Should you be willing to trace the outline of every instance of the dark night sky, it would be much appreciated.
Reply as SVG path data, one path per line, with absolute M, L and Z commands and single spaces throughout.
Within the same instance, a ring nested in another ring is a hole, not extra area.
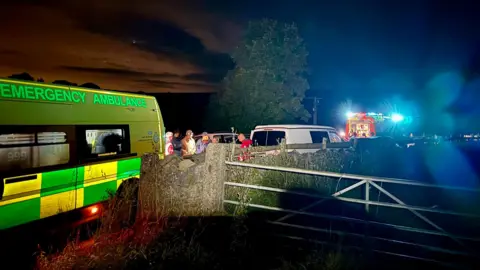
M 475 1 L 370 0 L 304 1 L 299 0 L 265 1 L 136 0 L 119 0 L 23 1 L 17 0 L 8 5 L 2 4 L 0 40 L 0 77 L 27 71 L 35 77 L 41 77 L 48 81 L 63 79 L 78 83 L 90 81 L 99 84 L 102 88 L 153 93 L 212 93 L 228 69 L 232 67 L 228 54 L 239 40 L 247 20 L 267 17 L 297 23 L 309 49 L 310 84 L 311 88 L 308 94 L 322 97 L 319 119 L 331 124 L 332 109 L 337 108 L 341 101 L 348 99 L 363 109 L 377 109 L 377 105 L 386 99 L 395 100 L 404 110 L 441 111 L 452 106 L 468 109 L 456 110 L 479 119 L 477 105 L 470 102 L 478 98 L 470 83 L 462 82 L 463 71 L 471 65 L 472 60 L 480 45 L 480 5 L 475 6 Z M 172 127 L 182 113 L 177 111 L 180 106 L 187 105 L 186 114 L 202 110 L 206 96 L 190 96 L 184 103 L 179 97 L 160 101 L 168 127 Z

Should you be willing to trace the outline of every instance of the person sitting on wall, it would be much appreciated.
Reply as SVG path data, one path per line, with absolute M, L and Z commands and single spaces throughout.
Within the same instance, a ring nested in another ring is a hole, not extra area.
M 173 133 L 171 132 L 167 132 L 165 136 L 166 137 L 165 144 L 165 154 L 166 156 L 175 154 L 174 153 L 174 149 L 172 141 L 173 139 Z
M 203 135 L 200 141 L 200 144 L 197 143 L 197 147 L 196 154 L 200 154 L 206 151 L 207 147 L 210 142 L 209 136 L 208 135 Z
M 182 157 L 190 156 L 194 155 L 196 151 L 196 147 L 195 142 L 193 138 L 193 133 L 191 130 L 187 130 L 186 135 L 182 140 Z
M 198 150 L 198 147 L 202 144 L 203 136 L 208 136 L 208 133 L 207 132 L 204 132 L 200 135 L 202 135 L 202 137 L 196 141 L 196 147 Z
M 220 141 L 220 136 L 216 135 L 217 136 L 213 136 L 212 141 L 212 143 L 219 143 Z
M 177 156 L 181 156 L 182 145 L 182 141 L 181 134 L 180 130 L 176 129 L 173 133 L 173 137 L 172 142 L 174 152 Z

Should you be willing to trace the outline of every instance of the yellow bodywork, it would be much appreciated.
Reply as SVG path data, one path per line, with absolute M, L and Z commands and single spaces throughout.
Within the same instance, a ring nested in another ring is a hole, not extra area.
M 0 201 L 0 230 L 35 220 L 96 203 L 105 198 L 108 191 L 115 191 L 124 180 L 140 175 L 140 157 L 145 153 L 157 153 L 163 159 L 164 151 L 164 126 L 159 106 L 154 97 L 138 94 L 98 90 L 5 79 L 0 79 L 0 129 L 31 127 L 49 127 L 65 126 L 72 129 L 72 135 L 79 126 L 113 126 L 117 125 L 128 126 L 130 154 L 126 156 L 114 156 L 96 160 L 95 159 L 83 161 L 70 152 L 68 164 L 57 168 L 40 162 L 38 167 L 25 170 L 0 171 L 0 193 L 3 189 Z M 77 146 L 79 142 L 69 140 L 69 145 L 73 144 Z M 39 158 L 49 159 L 44 155 Z

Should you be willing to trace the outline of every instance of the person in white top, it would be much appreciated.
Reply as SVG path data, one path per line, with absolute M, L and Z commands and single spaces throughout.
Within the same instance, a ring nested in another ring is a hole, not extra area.
M 196 146 L 195 141 L 193 138 L 193 133 L 191 130 L 187 130 L 186 135 L 182 140 L 182 157 L 186 156 L 190 156 L 196 153 Z

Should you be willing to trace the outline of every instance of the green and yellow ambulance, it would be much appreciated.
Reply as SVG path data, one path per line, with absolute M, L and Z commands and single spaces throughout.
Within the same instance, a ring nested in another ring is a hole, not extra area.
M 0 79 L 0 230 L 6 229 L 56 215 L 60 213 L 91 208 L 93 214 L 101 203 L 106 200 L 111 192 L 116 192 L 126 180 L 140 178 L 141 156 L 145 153 L 158 153 L 162 158 L 164 154 L 164 126 L 159 106 L 154 97 L 144 95 L 47 84 L 6 79 Z

